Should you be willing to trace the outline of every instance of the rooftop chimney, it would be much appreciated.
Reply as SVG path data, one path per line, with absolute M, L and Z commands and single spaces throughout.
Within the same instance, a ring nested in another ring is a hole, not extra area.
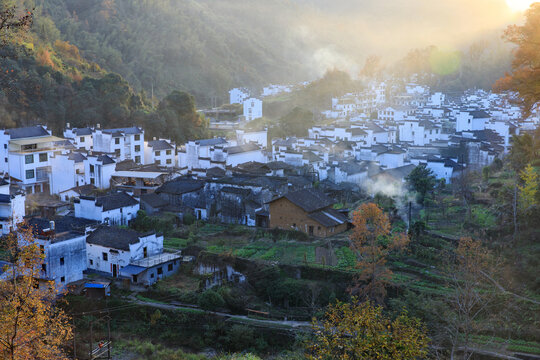
M 50 230 L 53 231 L 55 230 L 55 221 L 50 221 Z
M 99 129 L 100 129 L 100 123 L 98 123 L 97 125 L 96 123 L 96 128 Z
M 70 129 L 70 124 L 68 121 L 66 124 L 66 128 L 69 129 Z

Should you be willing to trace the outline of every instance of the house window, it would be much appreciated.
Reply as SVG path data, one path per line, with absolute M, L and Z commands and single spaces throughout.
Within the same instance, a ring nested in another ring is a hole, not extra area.
M 26 155 L 25 158 L 25 164 L 30 164 L 34 162 L 34 155 L 32 154 L 28 155 Z
M 89 262 L 90 265 L 93 265 L 93 259 L 90 259 Z
M 150 276 L 150 278 L 154 278 L 154 274 L 153 272 Z
M 173 264 L 171 263 L 172 264 L 168 264 L 168 270 L 169 272 L 173 270 Z
M 31 179 L 35 177 L 35 173 L 33 169 L 29 169 L 31 170 L 26 170 L 26 179 Z
M 132 275 L 132 281 L 135 283 L 137 283 L 137 275 Z
M 95 185 L 95 179 L 93 178 L 90 179 L 90 184 Z
M 4 144 L 4 149 L 7 149 L 7 144 Z
M 8 158 L 6 156 L 5 160 L 6 164 L 8 162 Z
M 147 247 L 144 247 L 143 250 L 143 256 L 144 258 L 148 257 L 148 252 Z
M 140 163 L 141 161 L 141 157 L 139 156 L 135 156 L 135 161 L 136 163 Z
M 121 150 L 119 149 L 115 149 L 115 155 L 116 157 L 120 157 L 121 153 Z
M 135 145 L 135 152 L 139 152 L 141 149 L 140 145 Z
M 156 160 L 156 164 L 159 164 L 157 165 L 161 164 L 161 160 L 157 159 L 159 160 Z
M 46 252 L 45 251 L 44 245 L 40 245 L 39 248 L 40 248 L 40 252 L 42 255 Z
M 162 275 L 163 274 L 163 270 L 162 267 L 158 267 L 157 269 L 157 273 L 158 275 Z
M 46 162 L 48 159 L 47 153 L 40 153 L 39 156 L 39 161 L 42 162 Z
M 42 265 L 42 271 L 45 272 L 47 271 L 47 266 L 44 262 Z
M 169 155 L 171 155 L 172 151 L 170 150 L 166 150 L 166 154 Z
M 120 144 L 120 138 L 115 138 L 114 140 L 116 145 Z
M 65 263 L 64 257 L 61 257 L 60 260 L 60 264 L 62 267 Z
M 60 280 L 63 284 L 65 282 L 65 278 L 63 275 Z
M 108 254 L 104 252 L 102 253 L 102 257 L 104 261 L 108 261 Z
M 80 142 L 83 143 L 85 142 L 85 138 L 84 137 L 80 137 Z
M 140 135 L 138 134 L 137 133 L 134 137 L 135 141 L 140 141 Z
M 160 156 L 160 151 L 155 151 L 155 156 Z
M 166 159 L 166 163 L 169 164 L 173 163 L 172 162 L 172 160 L 170 159 Z

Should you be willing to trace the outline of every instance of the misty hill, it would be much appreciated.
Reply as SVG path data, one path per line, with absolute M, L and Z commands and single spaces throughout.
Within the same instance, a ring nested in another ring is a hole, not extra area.
M 126 1 L 104 0 L 47 0 L 40 3 L 42 13 L 51 16 L 62 38 L 77 46 L 88 60 L 98 63 L 103 68 L 121 74 L 135 89 L 143 89 L 149 94 L 152 90 L 159 99 L 175 88 L 190 92 L 202 103 L 208 103 L 213 96 L 224 96 L 230 87 L 239 86 L 258 87 L 270 82 L 306 80 L 306 72 L 302 70 L 302 59 L 298 56 L 299 44 L 285 41 L 285 24 L 291 21 L 290 12 L 291 4 L 283 0 L 268 2 L 257 0 L 247 6 L 245 1 L 237 0 L 216 1 L 206 0 L 171 1 L 167 0 L 134 0 Z M 269 18 L 269 13 L 281 15 Z

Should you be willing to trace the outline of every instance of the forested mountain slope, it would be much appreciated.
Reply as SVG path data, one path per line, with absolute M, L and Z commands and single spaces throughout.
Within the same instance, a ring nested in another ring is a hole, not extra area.
M 273 81 L 295 81 L 305 79 L 305 69 L 301 55 L 301 44 L 291 41 L 286 32 L 287 24 L 293 23 L 291 3 L 286 1 L 257 1 L 253 4 L 240 0 L 214 1 L 208 0 L 185 0 L 181 1 L 159 0 L 91 0 L 37 0 L 36 5 L 42 13 L 50 16 L 59 30 L 62 38 L 79 47 L 86 58 L 109 70 L 121 74 L 135 89 L 144 89 L 148 94 L 153 90 L 159 99 L 175 88 L 191 92 L 201 104 L 208 103 L 213 96 L 224 96 L 229 88 L 236 86 L 248 86 L 257 87 Z

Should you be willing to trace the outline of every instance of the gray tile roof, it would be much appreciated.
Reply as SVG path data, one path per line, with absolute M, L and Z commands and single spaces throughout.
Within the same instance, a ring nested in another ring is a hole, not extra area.
M 15 139 L 33 137 L 37 137 L 46 136 L 50 135 L 46 129 L 41 126 L 30 126 L 32 127 L 15 128 L 6 130 L 6 131 L 10 136 L 11 139 Z
M 221 138 L 214 138 L 210 139 L 207 139 L 197 140 L 196 143 L 197 144 L 201 146 L 211 146 L 223 144 L 226 144 L 227 142 L 225 139 Z
M 323 209 L 334 204 L 336 202 L 321 191 L 314 189 L 305 189 L 301 190 L 287 193 L 284 197 L 294 204 L 298 206 L 308 213 L 314 212 L 318 210 Z
M 159 194 L 160 193 L 166 193 L 176 195 L 180 195 L 182 194 L 196 191 L 204 187 L 204 183 L 205 182 L 191 179 L 179 178 L 181 179 L 176 179 L 165 183 L 158 188 L 155 192 Z
M 112 194 L 99 197 L 96 198 L 96 206 L 103 206 L 103 211 L 108 211 L 125 207 L 137 205 L 139 202 L 129 195 L 123 192 Z
M 110 129 L 105 129 L 104 128 L 103 133 L 112 134 L 138 134 L 142 134 L 143 132 L 144 131 L 140 128 L 135 126 L 133 127 L 122 128 Z
M 247 144 L 235 146 L 225 148 L 225 150 L 229 155 L 253 151 L 260 150 L 260 147 L 257 145 L 252 143 L 248 143 L 250 144 Z
M 148 146 L 152 148 L 155 151 L 162 150 L 166 150 L 173 149 L 173 146 L 166 141 L 164 140 L 154 140 L 148 142 Z
M 348 220 L 346 216 L 335 210 L 331 208 L 322 210 L 309 214 L 308 216 L 320 224 L 326 227 L 332 227 L 343 224 Z
M 121 250 L 129 251 L 129 245 L 138 243 L 143 235 L 133 230 L 107 226 L 100 226 L 99 228 L 89 234 L 86 241 L 88 243 Z

